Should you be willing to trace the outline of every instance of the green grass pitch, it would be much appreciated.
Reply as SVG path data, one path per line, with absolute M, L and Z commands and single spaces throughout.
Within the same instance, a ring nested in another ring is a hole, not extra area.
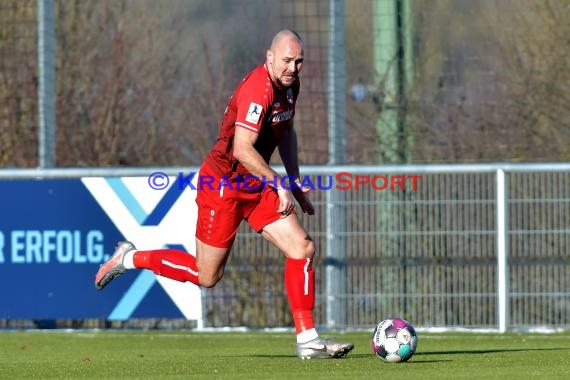
M 369 343 L 371 332 L 321 334 L 325 337 L 335 336 L 340 339 L 354 342 L 356 347 L 347 358 L 332 360 L 300 360 L 295 357 L 294 335 L 290 333 L 257 332 L 203 333 L 188 331 L 94 331 L 88 330 L 66 331 L 0 331 L 0 379 L 285 379 L 289 380 L 308 379 L 501 379 L 570 379 L 570 333 L 541 334 L 443 333 L 419 333 L 418 350 L 408 363 L 386 364 L 372 354 Z

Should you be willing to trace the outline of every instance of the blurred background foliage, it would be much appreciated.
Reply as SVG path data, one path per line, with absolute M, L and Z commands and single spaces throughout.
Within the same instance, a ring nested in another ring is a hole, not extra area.
M 302 164 L 324 164 L 328 162 L 327 129 L 328 0 L 242 0 L 236 1 L 180 0 L 106 0 L 96 1 L 60 0 L 56 1 L 57 137 L 57 166 L 161 166 L 198 165 L 216 138 L 218 125 L 230 93 L 248 71 L 264 61 L 264 54 L 274 33 L 285 26 L 298 30 L 305 39 L 306 58 L 296 120 Z M 405 0 L 345 0 L 346 121 L 346 163 L 418 163 L 570 161 L 570 2 L 563 0 L 498 0 L 494 1 L 434 0 L 407 1 L 410 11 L 400 17 L 398 26 L 412 46 L 405 53 L 409 63 L 406 85 L 395 104 L 387 104 L 386 72 L 379 72 L 375 54 L 378 34 L 395 32 L 373 26 L 383 3 Z M 0 167 L 34 167 L 38 165 L 37 70 L 37 2 L 33 0 L 0 0 Z M 395 149 L 400 153 L 395 158 L 384 155 L 382 113 L 394 106 L 402 122 Z M 351 97 L 351 90 L 360 86 L 368 89 L 363 98 Z

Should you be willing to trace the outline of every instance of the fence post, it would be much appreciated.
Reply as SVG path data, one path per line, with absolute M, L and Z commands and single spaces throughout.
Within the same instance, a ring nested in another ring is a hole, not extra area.
M 497 207 L 496 220 L 497 262 L 497 310 L 498 328 L 500 332 L 506 332 L 509 324 L 509 281 L 508 260 L 509 238 L 509 219 L 508 196 L 508 178 L 503 169 L 496 170 L 496 203 Z
M 345 83 L 346 79 L 345 56 L 345 30 L 344 26 L 345 8 L 344 0 L 329 0 L 329 28 L 328 73 L 328 145 L 329 165 L 343 164 L 345 160 Z M 346 277 L 345 258 L 346 242 L 345 231 L 346 215 L 343 192 L 333 187 L 326 194 L 326 257 L 325 261 L 326 281 L 325 297 L 326 307 L 326 326 L 330 328 L 346 325 Z
M 55 111 L 56 89 L 55 48 L 56 50 L 55 29 L 55 5 L 54 0 L 38 0 L 38 71 L 39 75 L 38 94 L 38 119 L 39 123 L 38 134 L 38 164 L 40 168 L 49 168 L 55 166 L 55 158 L 56 154 L 55 141 Z

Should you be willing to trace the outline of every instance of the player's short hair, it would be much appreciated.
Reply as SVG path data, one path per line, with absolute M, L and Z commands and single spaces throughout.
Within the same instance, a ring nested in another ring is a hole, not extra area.
M 282 39 L 288 37 L 292 37 L 298 40 L 298 42 L 303 43 L 303 39 L 302 38 L 297 32 L 291 29 L 284 29 L 280 31 L 273 37 L 271 44 L 270 49 L 273 49 L 278 42 Z

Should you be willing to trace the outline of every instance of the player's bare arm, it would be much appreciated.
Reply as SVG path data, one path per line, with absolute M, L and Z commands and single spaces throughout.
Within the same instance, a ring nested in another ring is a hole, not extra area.
M 254 145 L 258 138 L 258 134 L 241 127 L 236 127 L 234 138 L 234 146 L 233 153 L 235 158 L 253 175 L 259 178 L 264 177 L 274 179 L 277 184 L 281 183 L 281 178 L 276 171 L 269 166 L 255 148 Z M 277 189 L 280 201 L 280 205 L 277 212 L 287 215 L 292 211 L 295 205 L 295 201 L 292 192 L 278 186 Z
M 297 179 L 299 178 L 298 151 L 297 138 L 296 132 L 293 125 L 284 132 L 278 147 L 280 155 L 288 175 Z M 308 187 L 299 187 L 298 189 L 294 188 L 292 192 L 294 197 L 300 205 L 302 211 L 310 215 L 314 215 L 314 208 L 307 194 L 311 189 Z

